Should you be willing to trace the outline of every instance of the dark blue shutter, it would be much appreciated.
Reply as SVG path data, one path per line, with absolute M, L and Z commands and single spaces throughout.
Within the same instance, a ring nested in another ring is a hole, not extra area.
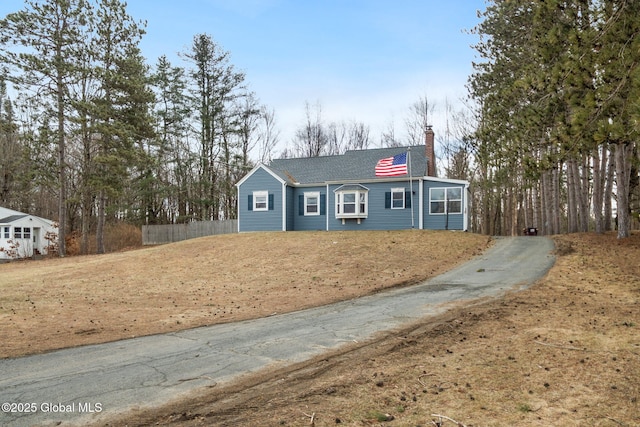
M 254 195 L 250 194 L 248 196 L 248 210 L 251 211 L 253 210 L 253 196 Z
M 411 208 L 411 193 L 410 191 L 406 191 L 405 194 L 405 208 Z
M 385 209 L 390 209 L 391 207 L 391 192 L 386 192 L 385 195 Z
M 321 194 L 320 197 L 320 215 L 325 215 L 326 213 L 326 196 L 325 194 Z
M 298 197 L 299 203 L 299 215 L 302 216 L 303 216 L 305 212 L 304 201 L 304 195 L 299 195 L 299 199 Z
M 268 210 L 274 210 L 274 196 L 273 194 L 269 194 L 268 197 Z

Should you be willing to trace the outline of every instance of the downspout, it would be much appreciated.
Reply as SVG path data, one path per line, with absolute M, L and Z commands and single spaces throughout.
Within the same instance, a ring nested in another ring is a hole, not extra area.
M 468 231 L 469 209 L 469 196 L 470 190 L 468 182 L 465 186 L 464 197 L 465 197 L 464 206 L 463 228 L 463 231 Z
M 424 215 L 423 202 L 424 182 L 423 178 L 420 178 L 419 181 L 419 229 L 423 229 L 424 227 Z
M 282 195 L 283 193 L 282 202 L 282 231 L 287 231 L 286 227 L 287 221 L 287 186 L 286 182 L 283 182 L 282 187 Z
M 325 206 L 326 228 L 326 231 L 329 231 L 329 184 L 326 184 Z
M 236 186 L 237 190 L 237 202 L 236 200 L 237 206 L 237 233 L 240 233 L 240 226 L 241 206 L 240 186 Z

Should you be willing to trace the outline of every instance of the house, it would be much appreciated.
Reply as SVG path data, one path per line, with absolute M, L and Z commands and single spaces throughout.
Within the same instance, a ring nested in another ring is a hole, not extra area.
M 435 173 L 434 134 L 430 128 L 425 135 L 425 145 L 348 151 L 342 155 L 306 158 L 272 160 L 269 165 L 259 164 L 238 182 L 238 231 L 341 230 L 373 230 L 416 229 L 468 230 L 468 181 L 438 178 Z M 376 171 L 383 158 L 392 172 L 385 175 L 384 164 Z M 395 166 L 402 166 L 405 161 L 405 169 L 393 170 Z
M 49 220 L 2 207 L 0 207 L 0 260 L 7 260 L 31 257 L 46 254 L 50 246 L 57 241 L 57 227 L 55 223 Z

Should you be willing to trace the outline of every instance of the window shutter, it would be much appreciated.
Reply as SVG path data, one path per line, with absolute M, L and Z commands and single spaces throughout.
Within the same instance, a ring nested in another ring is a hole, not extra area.
M 250 194 L 248 196 L 248 210 L 251 211 L 253 210 L 253 196 L 254 195 Z
M 385 195 L 385 209 L 390 209 L 391 207 L 391 192 L 386 192 Z
M 304 195 L 299 195 L 299 215 L 302 216 L 303 216 L 305 212 L 304 199 Z
M 411 208 L 411 192 L 409 191 L 405 191 L 405 208 Z
M 326 196 L 325 194 L 321 194 L 320 197 L 320 215 L 326 215 Z
M 274 210 L 274 196 L 273 194 L 269 194 L 268 197 L 268 210 Z

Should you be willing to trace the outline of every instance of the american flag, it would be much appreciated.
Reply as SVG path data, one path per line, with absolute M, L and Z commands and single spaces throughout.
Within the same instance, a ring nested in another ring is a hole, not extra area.
M 375 167 L 375 175 L 381 177 L 398 176 L 402 175 L 407 174 L 407 152 L 405 152 L 392 157 L 384 158 L 378 161 Z

